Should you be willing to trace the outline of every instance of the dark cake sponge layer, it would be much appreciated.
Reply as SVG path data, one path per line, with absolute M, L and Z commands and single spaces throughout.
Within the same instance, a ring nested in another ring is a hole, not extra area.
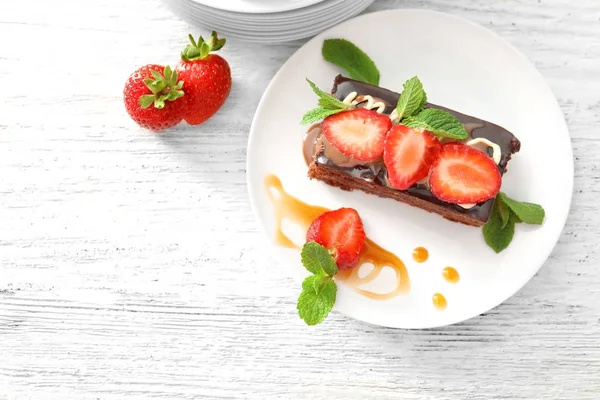
M 433 203 L 402 191 L 401 191 L 353 177 L 349 175 L 337 168 L 313 162 L 309 165 L 308 174 L 309 178 L 319 180 L 331 186 L 339 188 L 348 191 L 358 190 L 384 198 L 390 198 L 424 210 L 429 212 L 436 213 L 451 221 L 462 223 L 468 225 L 479 227 L 485 224 L 485 222 L 450 208 Z

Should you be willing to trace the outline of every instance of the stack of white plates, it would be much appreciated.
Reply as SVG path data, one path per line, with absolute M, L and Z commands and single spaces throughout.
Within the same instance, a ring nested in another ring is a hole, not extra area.
M 188 23 L 199 26 L 208 30 L 216 30 L 222 37 L 233 37 L 255 42 L 271 43 L 282 42 L 300 39 L 315 35 L 326 29 L 360 13 L 375 0 L 164 0 L 168 7 L 177 15 Z

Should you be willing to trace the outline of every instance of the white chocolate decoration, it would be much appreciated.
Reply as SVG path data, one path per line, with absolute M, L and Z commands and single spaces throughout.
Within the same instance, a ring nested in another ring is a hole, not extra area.
M 499 164 L 501 159 L 501 149 L 499 145 L 485 138 L 475 138 L 466 143 L 466 145 L 473 147 L 479 144 L 483 144 L 493 149 L 493 153 L 492 157 L 493 161 L 497 164 Z
M 396 107 L 391 114 L 389 116 L 393 125 L 395 125 L 399 123 L 399 117 Z
M 361 96 L 363 98 L 359 101 L 357 100 L 358 94 L 357 92 L 350 92 L 342 102 L 346 104 L 356 105 L 365 101 L 368 103 L 362 107 L 369 110 L 377 109 L 376 111 L 381 114 L 385 111 L 386 106 L 382 101 L 375 102 L 373 97 L 371 95 Z
M 343 103 L 350 105 L 351 105 L 353 101 L 358 95 L 358 93 L 356 92 L 352 92 L 348 94 L 343 101 Z

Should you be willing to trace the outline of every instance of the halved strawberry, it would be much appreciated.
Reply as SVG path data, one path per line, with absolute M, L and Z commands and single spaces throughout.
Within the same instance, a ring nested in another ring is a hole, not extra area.
M 337 210 L 326 212 L 313 221 L 307 232 L 306 239 L 307 243 L 313 241 L 327 248 L 335 259 L 337 265 L 340 270 L 351 269 L 357 265 L 365 240 L 365 234 L 361 218 L 355 209 L 348 208 L 341 208 Z
M 392 122 L 388 116 L 380 114 L 375 111 L 362 108 L 341 112 L 328 117 L 322 122 L 322 130 L 327 140 L 342 153 L 357 160 L 366 162 L 375 160 L 380 157 L 383 152 L 384 143 L 386 134 L 392 126 Z
M 425 178 L 429 173 L 431 166 L 438 156 L 442 147 L 438 139 L 429 131 L 413 129 L 402 125 L 395 125 L 388 133 L 386 137 L 384 149 L 384 162 L 388 172 L 388 181 L 390 185 L 397 189 L 402 190 L 408 189 L 415 183 Z
M 431 192 L 437 198 L 443 201 L 456 204 L 465 204 L 480 203 L 496 196 L 500 189 L 502 181 L 500 173 L 495 163 L 485 153 L 464 144 L 455 142 L 443 144 L 441 153 L 431 169 L 429 181 Z

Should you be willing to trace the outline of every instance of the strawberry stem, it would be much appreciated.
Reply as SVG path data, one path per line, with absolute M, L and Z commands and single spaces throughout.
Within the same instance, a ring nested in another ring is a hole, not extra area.
M 178 81 L 178 76 L 177 71 L 173 71 L 170 66 L 166 66 L 162 74 L 160 72 L 152 70 L 151 74 L 153 78 L 148 78 L 143 81 L 151 92 L 151 94 L 142 95 L 139 99 L 140 106 L 144 109 L 154 105 L 155 108 L 160 109 L 164 108 L 166 101 L 173 101 L 185 95 L 182 89 L 184 82 L 182 81 Z
M 182 52 L 181 56 L 184 61 L 190 61 L 201 60 L 207 57 L 212 52 L 218 51 L 225 45 L 226 41 L 223 37 L 221 40 L 218 36 L 216 31 L 213 31 L 209 40 L 207 42 L 201 35 L 196 42 L 191 34 L 188 35 L 190 42 Z

